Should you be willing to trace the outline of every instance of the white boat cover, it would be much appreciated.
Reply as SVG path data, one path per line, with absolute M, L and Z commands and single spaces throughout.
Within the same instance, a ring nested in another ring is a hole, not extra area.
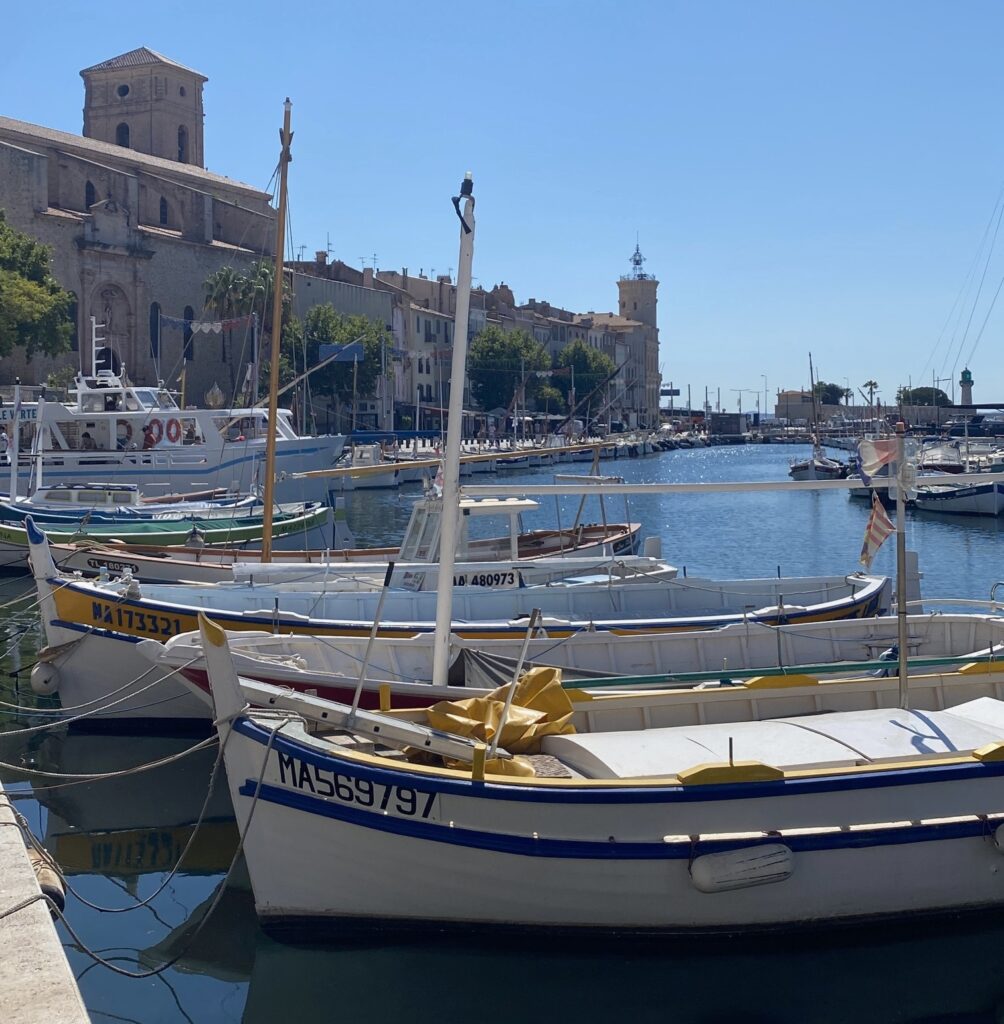
M 922 711 L 885 709 L 844 712 L 761 721 L 660 728 L 651 730 L 550 736 L 543 740 L 542 750 L 584 777 L 604 779 L 657 777 L 675 774 L 701 764 L 729 762 L 730 750 L 734 761 L 755 761 L 782 769 L 800 766 L 839 766 L 905 759 L 923 755 L 969 751 L 1004 739 L 1004 702 L 986 696 L 958 706 L 949 711 Z

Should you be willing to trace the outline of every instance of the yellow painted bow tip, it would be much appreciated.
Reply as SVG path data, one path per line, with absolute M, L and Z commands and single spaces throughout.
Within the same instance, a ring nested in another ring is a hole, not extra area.
M 198 614 L 200 629 L 204 639 L 213 646 L 218 647 L 224 646 L 226 642 L 226 636 L 225 631 L 204 613 L 200 611 Z

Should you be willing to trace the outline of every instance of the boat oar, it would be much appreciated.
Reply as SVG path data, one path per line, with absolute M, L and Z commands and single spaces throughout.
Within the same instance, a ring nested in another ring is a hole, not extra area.
M 347 726 L 351 727 L 352 719 L 359 705 L 369 663 L 372 648 L 380 622 L 383 607 L 390 585 L 395 563 L 391 560 L 388 564 L 381 592 L 370 631 L 358 682 L 354 694 Z
M 512 681 L 509 687 L 499 721 L 498 727 L 491 741 L 486 759 L 490 760 L 495 757 L 501 735 L 506 722 L 531 639 L 537 622 L 541 614 L 541 609 L 535 607 L 531 612 L 528 626 L 521 649 Z

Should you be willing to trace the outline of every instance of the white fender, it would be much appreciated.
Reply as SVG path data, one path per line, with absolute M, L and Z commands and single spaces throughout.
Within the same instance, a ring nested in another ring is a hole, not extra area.
M 59 690 L 60 676 L 59 668 L 49 662 L 39 662 L 32 669 L 30 675 L 30 684 L 34 693 L 41 696 L 51 696 Z
M 690 873 L 693 884 L 700 892 L 711 893 L 732 890 L 783 881 L 790 877 L 794 868 L 794 857 L 791 849 L 781 843 L 771 843 L 719 853 L 699 856 L 690 864 Z

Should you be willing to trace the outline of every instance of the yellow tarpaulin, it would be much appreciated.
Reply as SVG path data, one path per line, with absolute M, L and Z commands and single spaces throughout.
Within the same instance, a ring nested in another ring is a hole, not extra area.
M 555 668 L 539 667 L 525 672 L 517 683 L 511 706 L 499 738 L 499 746 L 513 754 L 531 754 L 539 752 L 541 739 L 545 736 L 575 732 L 571 721 L 573 710 L 571 701 L 561 686 L 561 671 Z M 432 727 L 490 744 L 497 734 L 509 683 L 484 696 L 462 700 L 439 702 L 426 710 L 428 724 Z M 494 759 L 485 766 L 489 773 L 529 775 L 534 773 L 526 762 L 513 762 Z

